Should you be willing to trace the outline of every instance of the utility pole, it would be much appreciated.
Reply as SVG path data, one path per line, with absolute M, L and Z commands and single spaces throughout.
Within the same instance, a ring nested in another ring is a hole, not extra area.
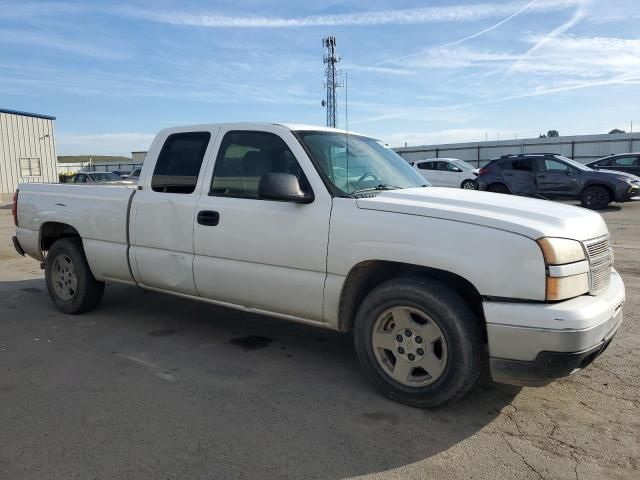
M 322 106 L 326 108 L 326 126 L 335 128 L 337 125 L 337 95 L 336 88 L 344 86 L 338 79 L 339 74 L 335 65 L 341 60 L 337 53 L 336 44 L 336 38 L 333 36 L 329 36 L 323 39 L 323 47 L 327 49 L 322 62 L 326 65 L 325 70 L 325 75 L 326 99 L 321 102 Z

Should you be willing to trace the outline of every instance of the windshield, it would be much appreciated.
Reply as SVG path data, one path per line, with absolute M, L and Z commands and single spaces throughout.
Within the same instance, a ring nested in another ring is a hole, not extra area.
M 347 195 L 356 194 L 363 191 L 382 190 L 400 188 L 412 188 L 426 186 L 427 182 L 401 157 L 375 139 L 354 135 L 334 132 L 312 131 L 297 131 L 297 136 L 312 156 L 325 178 L 339 191 Z
M 465 161 L 458 159 L 454 159 L 453 162 L 454 163 L 461 168 L 465 170 L 472 170 L 478 167 L 476 167 Z
M 560 155 L 556 155 L 555 157 L 563 161 L 580 170 L 587 171 L 592 171 L 594 170 L 589 167 L 585 165 L 567 157 Z
M 91 175 L 95 181 L 120 181 L 121 179 L 119 176 L 111 172 L 107 172 L 103 173 L 92 173 Z

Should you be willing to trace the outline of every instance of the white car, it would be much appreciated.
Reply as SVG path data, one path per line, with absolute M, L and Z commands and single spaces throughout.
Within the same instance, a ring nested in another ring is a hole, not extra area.
M 472 165 L 460 159 L 448 158 L 434 158 L 430 159 L 421 160 L 410 163 L 420 174 L 434 186 L 460 188 L 472 190 L 477 190 L 477 178 L 479 170 Z
M 152 144 L 136 186 L 41 184 L 20 184 L 13 203 L 16 251 L 44 262 L 46 286 L 54 305 L 64 313 L 79 314 L 98 307 L 107 283 L 121 283 L 351 334 L 361 366 L 371 382 L 390 398 L 412 406 L 431 407 L 459 398 L 471 389 L 487 362 L 495 381 L 521 385 L 542 385 L 586 366 L 607 347 L 621 324 L 625 285 L 612 265 L 613 255 L 606 223 L 598 213 L 569 205 L 485 192 L 426 187 L 424 179 L 403 159 L 376 139 L 325 127 L 260 123 L 228 123 L 177 127 L 161 131 Z

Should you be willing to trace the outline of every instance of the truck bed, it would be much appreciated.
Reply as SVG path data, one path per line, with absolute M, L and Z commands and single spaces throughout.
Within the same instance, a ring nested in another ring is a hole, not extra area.
M 42 260 L 42 254 L 40 246 L 40 232 L 43 225 L 50 222 L 55 222 L 70 225 L 81 235 L 90 266 L 98 280 L 113 279 L 132 282 L 128 261 L 128 217 L 131 199 L 135 191 L 135 186 L 42 184 L 20 184 L 19 192 L 17 236 L 25 252 L 34 258 Z

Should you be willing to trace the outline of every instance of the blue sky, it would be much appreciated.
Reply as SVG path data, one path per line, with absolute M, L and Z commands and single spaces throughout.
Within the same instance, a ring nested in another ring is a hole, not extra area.
M 629 122 L 635 120 L 640 131 L 640 0 L 511 0 L 500 2 L 440 0 L 426 2 L 369 0 L 304 2 L 298 1 L 170 1 L 156 0 L 39 2 L 0 0 L 0 107 L 55 115 L 58 154 L 127 154 L 132 150 L 146 149 L 156 131 L 172 125 L 232 121 L 279 121 L 324 124 L 325 113 L 319 102 L 323 97 L 322 37 L 336 35 L 343 74 L 349 73 L 349 129 L 378 137 L 393 146 L 477 140 L 531 137 L 555 128 L 563 135 L 607 132 L 614 127 L 629 130 Z M 339 126 L 345 127 L 344 88 L 340 93 Z

